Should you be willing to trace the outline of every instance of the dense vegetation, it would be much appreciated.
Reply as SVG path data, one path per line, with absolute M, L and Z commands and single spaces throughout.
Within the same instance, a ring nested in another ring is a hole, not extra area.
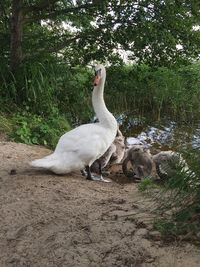
M 110 96 L 111 103 L 113 103 L 113 110 L 121 112 L 125 111 L 135 113 L 139 115 L 146 116 L 149 112 L 155 120 L 159 120 L 161 117 L 168 116 L 176 120 L 188 121 L 197 120 L 199 119 L 200 110 L 199 106 L 200 70 L 200 65 L 196 63 L 189 66 L 180 67 L 174 70 L 165 67 L 161 67 L 154 69 L 145 65 L 122 66 L 117 68 L 113 67 L 109 68 L 108 73 L 108 81 L 107 85 Z
M 10 114 L 15 125 L 11 134 L 16 140 L 28 143 L 40 143 L 54 146 L 58 137 L 64 131 L 69 129 L 69 125 L 90 121 L 94 115 L 91 106 L 92 70 L 88 68 L 70 68 L 62 63 L 58 64 L 51 62 L 44 64 L 34 64 L 30 66 L 25 65 L 21 75 L 20 83 L 9 73 L 5 73 L 5 68 L 1 72 L 1 76 L 3 81 L 0 88 L 1 96 L 1 111 Z M 110 108 L 115 114 L 126 113 L 133 113 L 137 116 L 150 116 L 157 120 L 165 116 L 170 116 L 172 119 L 184 122 L 193 122 L 199 120 L 200 108 L 199 104 L 200 98 L 200 65 L 198 63 L 172 70 L 165 67 L 154 69 L 145 65 L 134 65 L 130 66 L 124 65 L 107 68 L 106 99 L 107 103 Z M 51 138 L 46 136 L 45 131 L 53 133 L 55 128 L 55 136 Z M 17 88 L 19 86 L 23 89 L 19 95 Z M 61 120 L 61 124 L 58 128 L 55 122 Z M 6 80 L 6 74 L 9 78 L 9 84 Z M 66 127 L 64 127 L 64 121 L 66 121 Z M 45 124 L 44 130 L 41 124 Z M 37 138 L 33 137 L 37 134 Z
M 0 128 L 14 140 L 32 144 L 42 144 L 54 147 L 61 134 L 75 125 L 89 121 L 94 117 L 90 98 L 92 85 L 91 81 L 93 73 L 90 66 L 97 61 L 107 63 L 106 101 L 109 108 L 114 114 L 127 113 L 133 113 L 137 116 L 150 116 L 159 121 L 164 116 L 168 116 L 180 122 L 198 121 L 200 112 L 200 65 L 198 61 L 200 49 L 200 32 L 198 28 L 200 16 L 200 0 L 174 0 L 108 1 L 92 1 L 79 0 L 75 1 L 41 0 L 4 0 L 0 5 Z M 195 186 L 182 189 L 182 181 L 187 179 L 176 179 L 174 191 L 182 198 L 182 192 L 188 196 L 192 195 L 192 200 L 186 204 L 187 211 L 191 210 L 197 215 L 199 211 L 199 163 L 195 160 L 197 151 L 192 154 L 195 159 L 191 161 L 196 174 Z M 130 60 L 127 66 L 123 61 L 123 55 Z
M 156 185 L 149 179 L 143 180 L 139 185 L 139 190 L 148 194 L 155 202 L 155 209 L 158 214 L 160 214 L 162 219 L 157 219 L 155 222 L 155 228 L 159 230 L 167 240 L 192 240 L 199 244 L 200 244 L 200 238 L 199 234 L 200 226 L 200 170 L 199 166 L 200 162 L 200 150 L 194 150 L 190 151 L 182 151 L 182 154 L 189 164 L 189 168 L 185 168 L 185 162 L 176 163 L 172 160 L 170 163 L 170 167 L 173 171 L 168 178 L 169 179 L 164 180 L 162 185 Z
M 197 58 L 199 51 L 199 41 L 200 39 L 199 32 L 193 27 L 199 24 L 200 4 L 198 0 L 167 0 L 163 1 L 157 0 L 120 0 L 104 1 L 92 0 L 76 0 L 78 1 L 66 0 L 61 1 L 55 0 L 36 0 L 32 1 L 26 0 L 6 0 L 1 2 L 0 7 L 0 39 L 1 37 L 0 48 L 1 52 L 0 57 L 1 61 L 9 58 L 11 71 L 16 72 L 21 64 L 32 61 L 39 61 L 53 55 L 54 56 L 60 53 L 67 63 L 73 65 L 82 64 L 86 64 L 94 60 L 108 60 L 114 62 L 120 61 L 119 57 L 120 49 L 123 49 L 129 52 L 131 58 L 139 62 L 147 63 L 153 66 L 171 66 L 190 62 L 192 58 Z M 177 45 L 182 46 L 182 49 L 177 49 Z

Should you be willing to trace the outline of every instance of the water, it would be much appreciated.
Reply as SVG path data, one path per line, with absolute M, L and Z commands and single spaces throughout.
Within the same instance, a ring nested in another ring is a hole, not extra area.
M 191 149 L 191 148 L 200 150 L 200 121 L 195 123 L 179 123 L 169 119 L 170 118 L 165 118 L 158 122 L 153 120 L 142 117 L 133 117 L 135 116 L 120 114 L 122 115 L 117 116 L 118 121 L 121 126 L 120 127 L 123 133 L 127 137 L 133 137 L 137 138 L 142 142 L 149 145 L 151 147 L 157 148 L 161 150 L 172 150 L 176 151 L 184 149 Z
M 137 117 L 125 114 L 121 114 L 116 117 L 118 122 L 121 130 L 123 134 L 129 142 L 142 143 L 149 147 L 152 154 L 155 154 L 161 151 L 171 150 L 176 151 L 183 152 L 183 150 L 190 151 L 192 149 L 196 149 L 200 150 L 200 121 L 195 123 L 180 123 L 170 119 L 171 118 L 162 118 L 159 122 L 147 117 Z M 131 183 L 135 181 L 122 175 L 120 176 L 115 175 L 111 179 L 120 184 Z

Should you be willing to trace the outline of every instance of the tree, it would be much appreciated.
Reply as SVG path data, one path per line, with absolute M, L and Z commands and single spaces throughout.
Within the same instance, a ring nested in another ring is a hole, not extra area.
M 110 8 L 111 12 L 104 17 L 102 13 L 101 25 L 115 25 L 115 28 L 112 30 L 113 42 L 120 44 L 121 48 L 131 52 L 131 58 L 137 61 L 146 63 L 154 66 L 163 65 L 167 65 L 167 66 L 186 62 L 191 59 L 197 58 L 200 52 L 200 31 L 194 31 L 193 26 L 195 25 L 199 25 L 200 19 L 200 2 L 197 0 L 190 1 L 170 0 L 149 0 L 133 1 L 130 0 L 126 1 L 111 1 Z M 177 47 L 179 44 L 179 50 Z
M 51 55 L 62 55 L 69 64 L 86 64 L 92 60 L 108 60 L 112 62 L 117 58 L 119 60 L 118 48 L 129 51 L 131 58 L 139 62 L 144 62 L 153 65 L 168 65 L 179 64 L 195 58 L 199 55 L 200 32 L 192 30 L 194 25 L 198 25 L 200 16 L 200 4 L 198 0 L 161 0 L 126 0 L 113 0 L 109 1 L 105 0 L 101 1 L 97 0 L 90 1 L 80 0 L 75 1 L 69 0 L 57 1 L 59 0 L 36 0 L 32 1 L 24 0 L 5 0 L 0 3 L 0 32 L 1 40 L 4 45 L 0 46 L 1 54 L 4 59 L 10 58 L 10 67 L 14 73 L 21 63 L 38 58 L 40 60 Z M 181 49 L 177 49 L 177 44 L 181 45 Z

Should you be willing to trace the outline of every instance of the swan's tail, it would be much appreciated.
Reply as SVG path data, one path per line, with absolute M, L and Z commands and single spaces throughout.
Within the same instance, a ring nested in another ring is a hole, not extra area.
M 41 168 L 50 169 L 55 165 L 56 159 L 53 155 L 50 155 L 44 158 L 40 159 L 33 160 L 31 163 L 30 161 L 30 164 L 31 166 Z
M 84 165 L 82 161 L 78 160 L 77 161 L 77 157 L 67 156 L 63 154 L 62 156 L 59 155 L 55 153 L 41 159 L 37 159 L 30 162 L 30 165 L 34 167 L 42 168 L 48 170 L 49 170 L 57 174 L 65 174 L 71 172 L 71 171 L 80 170 L 84 168 Z

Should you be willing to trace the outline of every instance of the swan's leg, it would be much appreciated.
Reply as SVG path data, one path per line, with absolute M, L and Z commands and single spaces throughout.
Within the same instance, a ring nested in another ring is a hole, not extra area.
M 97 181 L 110 182 L 109 180 L 105 180 L 102 175 L 101 167 L 101 163 L 99 166 L 100 176 L 95 176 L 91 174 L 90 167 L 88 166 L 87 165 L 85 169 L 87 173 L 87 175 L 86 179 L 94 181 Z
M 100 160 L 98 158 L 99 169 L 99 173 L 102 178 L 102 165 Z
M 87 174 L 87 173 L 85 169 L 81 170 L 82 177 L 83 176 L 85 176 L 86 178 Z
M 85 170 L 87 174 L 86 179 L 91 180 L 93 180 L 92 177 L 91 173 L 90 168 L 91 167 L 87 166 L 86 165 Z

